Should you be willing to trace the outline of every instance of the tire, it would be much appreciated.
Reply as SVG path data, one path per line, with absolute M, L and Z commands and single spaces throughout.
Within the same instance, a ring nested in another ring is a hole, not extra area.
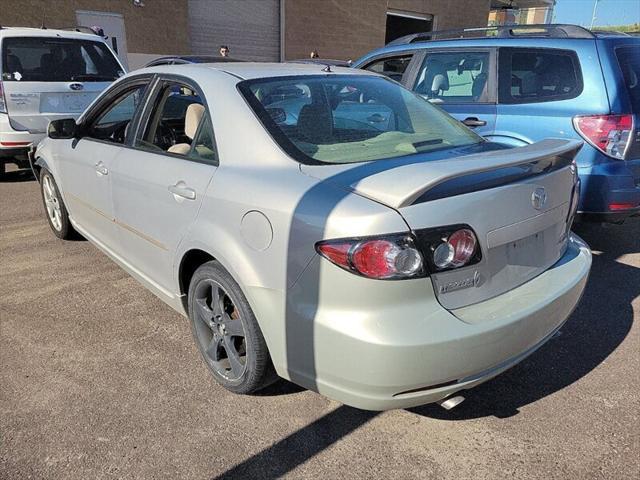
M 229 391 L 240 394 L 250 394 L 267 386 L 277 379 L 271 361 L 267 346 L 256 319 L 246 299 L 239 286 L 227 271 L 216 261 L 210 261 L 199 267 L 194 274 L 190 282 L 188 296 L 188 311 L 194 338 L 204 361 L 216 381 Z
M 69 239 L 75 237 L 75 231 L 72 226 L 69 219 L 68 212 L 60 194 L 59 190 L 53 176 L 46 168 L 42 168 L 40 174 L 40 189 L 47 220 L 51 229 L 56 236 L 61 239 Z

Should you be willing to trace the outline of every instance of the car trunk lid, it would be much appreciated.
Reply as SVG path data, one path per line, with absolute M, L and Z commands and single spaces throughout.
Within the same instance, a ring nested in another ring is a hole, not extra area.
M 474 265 L 430 275 L 438 298 L 445 308 L 454 309 L 495 297 L 522 284 L 541 273 L 555 263 L 565 251 L 570 220 L 575 203 L 574 194 L 578 180 L 573 159 L 583 143 L 573 140 L 547 140 L 524 147 L 485 152 L 453 158 L 405 164 L 369 175 L 365 173 L 359 178 L 339 173 L 341 165 L 331 174 L 332 166 L 302 166 L 305 173 L 323 176 L 326 180 L 395 209 L 402 215 L 422 246 L 424 255 L 431 254 L 422 243 L 423 232 L 432 228 L 461 224 L 471 226 L 478 238 L 482 255 L 481 261 Z

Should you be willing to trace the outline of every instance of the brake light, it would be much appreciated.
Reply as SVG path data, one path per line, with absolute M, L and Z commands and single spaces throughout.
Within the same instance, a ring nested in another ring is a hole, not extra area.
M 591 116 L 577 116 L 573 118 L 574 127 L 579 134 L 589 143 L 605 154 L 613 158 L 620 159 L 624 159 L 625 153 L 631 142 L 633 127 L 633 119 L 632 115 L 593 115 Z
M 609 206 L 609 210 L 614 211 L 618 211 L 632 209 L 640 205 L 633 203 L 610 203 Z
M 6 105 L 2 81 L 0 81 L 0 113 L 7 113 Z
M 398 279 L 418 277 L 424 274 L 422 255 L 414 245 L 411 237 L 404 234 L 396 234 L 380 237 L 374 237 L 366 239 L 346 239 L 323 241 L 316 244 L 316 249 L 320 255 L 342 268 L 362 276 L 375 279 Z

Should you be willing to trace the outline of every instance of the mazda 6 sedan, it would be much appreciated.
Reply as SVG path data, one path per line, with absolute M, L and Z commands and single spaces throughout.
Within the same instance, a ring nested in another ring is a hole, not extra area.
M 65 239 L 79 232 L 164 301 L 190 319 L 195 341 L 213 377 L 233 393 L 252 393 L 281 377 L 355 407 L 379 410 L 446 401 L 456 392 L 476 386 L 519 362 L 553 336 L 579 302 L 592 263 L 589 248 L 570 231 L 579 193 L 574 157 L 581 145 L 579 141 L 547 140 L 518 149 L 488 143 L 441 110 L 391 80 L 370 72 L 320 65 L 229 63 L 151 67 L 124 76 L 109 88 L 77 119 L 51 121 L 47 137 L 30 156 L 39 177 L 46 215 L 55 236 Z

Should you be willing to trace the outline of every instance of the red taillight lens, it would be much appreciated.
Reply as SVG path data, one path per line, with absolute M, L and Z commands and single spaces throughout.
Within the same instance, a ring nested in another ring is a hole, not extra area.
M 391 235 L 384 238 L 358 239 L 351 239 L 319 242 L 316 246 L 318 253 L 340 267 L 366 277 L 377 279 L 396 279 L 416 277 L 424 273 L 421 253 L 414 246 L 411 237 L 404 235 Z
M 460 267 L 466 265 L 473 259 L 476 252 L 477 241 L 474 233 L 469 229 L 461 229 L 454 232 L 434 249 L 433 254 L 433 262 L 436 267 L 441 270 Z
M 590 116 L 580 116 L 574 117 L 574 127 L 583 138 L 602 152 L 616 159 L 623 159 L 627 148 L 630 143 L 632 137 L 633 123 L 633 119 L 632 115 L 594 115 Z
M 632 203 L 610 203 L 609 206 L 609 210 L 614 211 L 618 211 L 632 209 L 639 206 L 638 204 Z

